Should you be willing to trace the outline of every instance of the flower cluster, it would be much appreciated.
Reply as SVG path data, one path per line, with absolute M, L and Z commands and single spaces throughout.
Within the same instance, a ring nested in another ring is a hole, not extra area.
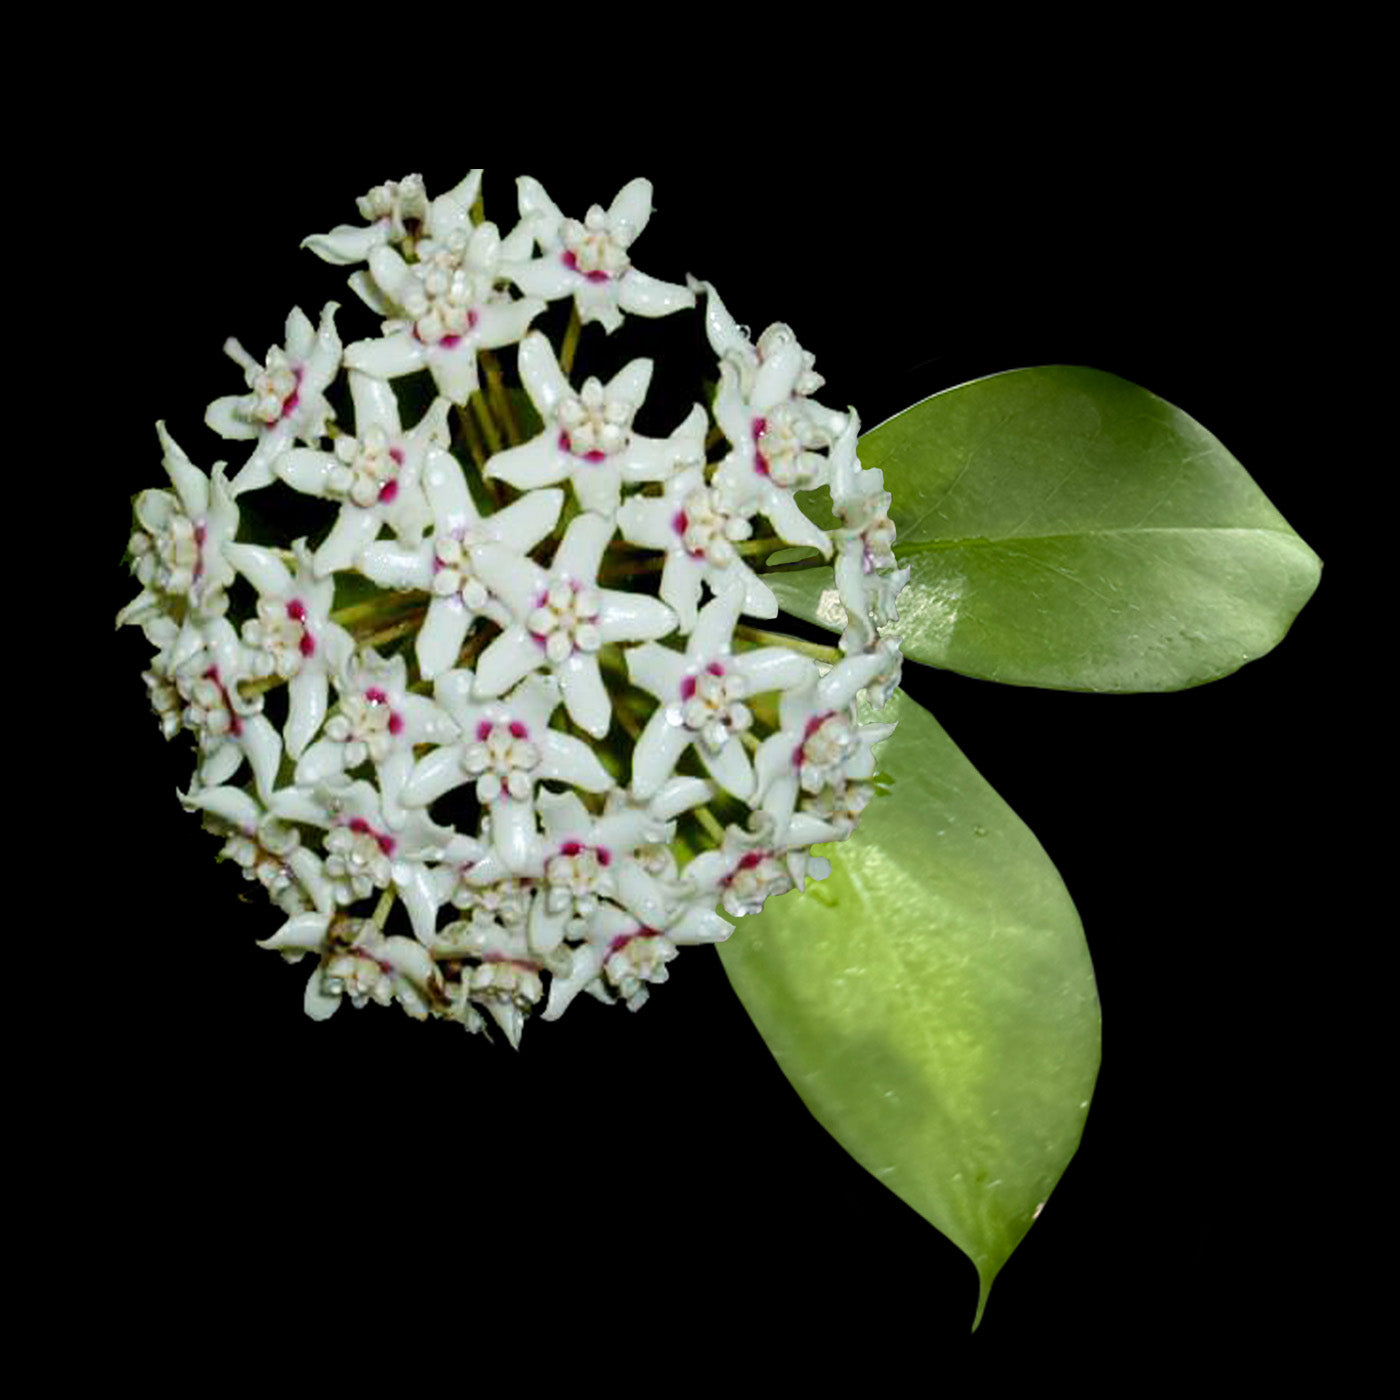
M 298 308 L 262 364 L 229 339 L 246 390 L 211 402 L 205 422 L 248 455 L 204 472 L 158 424 L 168 488 L 139 493 L 128 559 L 141 590 L 117 621 L 139 626 L 155 651 L 144 677 L 164 735 L 192 734 L 198 758 L 182 802 L 224 838 L 224 854 L 264 887 L 286 920 L 262 945 L 312 963 L 304 1007 L 316 1019 L 370 1000 L 518 1038 L 528 1014 L 556 1019 L 580 992 L 636 1009 L 683 945 L 726 939 L 735 919 L 830 869 L 810 847 L 846 838 L 873 791 L 874 747 L 891 727 L 858 721 L 857 694 L 883 705 L 899 679 L 893 534 L 880 473 L 859 466 L 856 414 L 822 407 L 812 356 L 782 324 L 751 341 L 707 282 L 660 282 L 631 261 L 651 212 L 651 185 L 640 178 L 580 219 L 566 217 L 534 179 L 518 180 L 518 218 L 509 234 L 485 219 L 476 172 L 434 199 L 418 176 L 376 187 L 358 202 L 361 219 L 305 241 L 323 261 L 351 268 L 350 289 L 379 319 L 379 334 L 343 345 L 334 301 L 313 322 Z M 636 430 L 655 365 L 640 357 L 605 375 L 580 375 L 573 362 L 594 322 L 604 344 L 627 317 L 668 317 L 701 305 L 718 386 L 660 437 Z M 833 648 L 764 629 L 779 607 L 763 574 L 793 561 L 830 562 L 846 628 Z M 279 492 L 321 501 L 321 526 L 297 540 L 265 540 L 243 516 L 276 519 Z M 816 524 L 801 494 L 823 488 L 833 529 Z

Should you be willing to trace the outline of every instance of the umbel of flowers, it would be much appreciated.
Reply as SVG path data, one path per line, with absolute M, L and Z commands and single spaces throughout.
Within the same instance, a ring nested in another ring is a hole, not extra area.
M 209 403 L 205 420 L 239 459 L 204 470 L 157 424 L 168 485 L 136 496 L 129 560 L 141 590 L 117 620 L 140 627 L 154 651 L 144 678 L 165 736 L 192 735 L 195 763 L 183 800 L 286 917 L 264 946 L 311 965 L 304 1007 L 316 1019 L 370 1000 L 518 1038 L 528 1014 L 557 1019 L 579 992 L 636 1009 L 683 945 L 726 939 L 735 919 L 830 869 L 810 847 L 847 837 L 874 790 L 875 747 L 891 727 L 857 720 L 858 693 L 883 706 L 899 679 L 893 534 L 880 472 L 859 466 L 856 414 L 819 405 L 813 357 L 781 323 L 751 341 L 708 283 L 657 281 L 632 261 L 651 212 L 651 184 L 640 178 L 580 219 L 565 215 L 534 179 L 519 179 L 517 221 L 508 234 L 486 220 L 478 171 L 432 200 L 418 176 L 374 188 L 357 203 L 361 220 L 304 241 L 323 261 L 353 268 L 349 288 L 380 319 L 379 334 L 343 344 L 334 302 L 314 322 L 297 308 L 262 363 L 229 339 L 245 387 Z M 604 379 L 574 366 L 590 336 L 608 337 L 629 317 L 672 317 L 700 313 L 716 371 L 666 437 L 636 431 L 655 365 L 639 357 Z M 840 647 L 818 646 L 764 627 L 779 611 L 763 572 L 815 556 L 833 561 Z M 296 538 L 265 538 L 289 491 L 320 502 L 321 524 Z M 572 303 L 555 344 L 537 325 L 553 302 Z M 820 490 L 827 526 L 799 494 Z

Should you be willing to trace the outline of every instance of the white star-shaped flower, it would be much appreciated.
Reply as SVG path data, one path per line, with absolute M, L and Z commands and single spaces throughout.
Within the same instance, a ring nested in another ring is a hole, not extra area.
M 770 325 L 754 345 L 746 328 L 738 325 L 711 284 L 692 277 L 687 279 L 691 291 L 706 296 L 705 331 L 712 349 L 720 361 L 731 363 L 737 372 L 739 392 L 743 398 L 773 404 L 797 395 L 806 400 L 821 388 L 825 380 L 814 370 L 815 355 L 802 349 L 790 328 L 781 322 Z M 832 432 L 839 431 L 839 415 L 810 402 L 808 407 L 818 414 Z
M 527 294 L 553 300 L 572 295 L 581 322 L 600 321 L 609 334 L 622 324 L 624 312 L 655 318 L 694 305 L 694 295 L 688 288 L 654 279 L 635 268 L 630 261 L 630 245 L 644 229 L 652 213 L 652 184 L 646 179 L 634 179 L 623 188 L 606 211 L 594 204 L 582 221 L 566 218 L 535 179 L 522 176 L 518 182 L 521 223 L 532 230 L 544 256 L 512 271 L 512 280 Z
M 426 369 L 431 372 L 441 394 L 457 405 L 465 404 L 478 387 L 478 352 L 517 343 L 546 303 L 532 296 L 514 300 L 496 286 L 518 262 L 518 250 L 528 247 L 529 232 L 523 228 L 503 242 L 494 223 L 471 224 L 466 211 L 449 199 L 446 204 L 433 202 L 433 238 L 419 243 L 419 261 L 410 263 L 388 245 L 377 246 L 369 253 L 369 272 L 375 295 L 389 315 L 382 338 L 358 341 L 345 349 L 345 365 L 385 380 Z
M 426 223 L 429 215 L 429 204 L 422 175 L 409 175 L 400 181 L 389 181 L 375 187 L 356 201 L 359 213 L 366 223 L 362 225 L 340 225 L 323 235 L 310 235 L 301 244 L 328 263 L 344 266 L 363 262 L 377 246 L 403 242 Z M 477 170 L 470 173 L 458 191 L 469 208 L 475 198 L 482 171 Z
M 243 623 L 242 634 L 249 671 L 254 678 L 277 676 L 288 681 L 289 708 L 283 731 L 288 757 L 299 758 L 326 716 L 330 675 L 345 665 L 355 647 L 351 635 L 329 619 L 335 581 L 316 577 L 304 539 L 294 543 L 295 570 L 289 568 L 272 550 L 250 544 L 229 543 L 224 553 L 234 568 L 252 583 L 258 594 L 256 616 Z
M 319 877 L 329 888 L 334 905 L 343 908 L 371 898 L 392 887 L 402 899 L 416 937 L 425 944 L 430 940 L 447 883 L 440 873 L 444 860 L 470 858 L 468 852 L 481 849 L 451 830 L 432 822 L 425 810 L 401 811 L 392 823 L 380 792 L 369 782 L 359 779 L 344 785 L 302 783 L 276 791 L 267 802 L 268 810 L 284 821 L 321 827 L 326 833 Z
M 427 743 L 452 743 L 458 734 L 450 717 L 431 699 L 408 690 L 406 661 L 401 655 L 385 659 L 372 650 L 359 650 L 338 667 L 333 678 L 340 699 L 323 727 L 321 737 L 304 751 L 296 767 L 296 784 L 306 787 L 347 785 L 354 770 L 365 764 L 373 765 L 389 825 L 398 825 L 406 819 L 399 795 L 415 763 L 415 746 Z
M 710 796 L 708 784 L 697 778 L 674 779 L 643 808 L 616 788 L 609 796 L 603 817 L 644 812 L 651 820 L 662 823 L 633 843 L 617 865 L 609 899 L 597 903 L 572 927 L 571 936 L 582 941 L 557 946 L 548 956 L 552 967 L 567 953 L 568 961 L 552 978 L 544 1019 L 556 1020 L 581 990 L 607 1003 L 620 999 L 635 1011 L 647 998 L 648 985 L 667 980 L 666 967 L 681 946 L 725 940 L 734 927 L 715 912 L 716 895 L 678 880 L 675 859 L 666 842 L 674 828 L 669 819 Z M 546 917 L 539 921 L 547 939 L 552 934 Z
M 729 915 L 739 917 L 759 913 L 768 898 L 805 887 L 806 878 L 823 879 L 831 872 L 828 860 L 810 855 L 810 843 L 834 839 L 833 827 L 804 813 L 795 813 L 782 830 L 768 812 L 757 811 L 750 817 L 748 830 L 731 824 L 725 830 L 720 850 L 706 851 L 692 859 L 681 874 L 681 884 L 697 901 L 720 902 Z
M 311 951 L 319 960 L 306 987 L 303 1010 L 314 1020 L 325 1020 L 338 1009 L 343 996 L 358 1008 L 372 1002 L 387 1006 L 397 1001 L 414 1019 L 426 1019 L 432 1007 L 445 1001 L 443 978 L 424 945 L 408 937 L 387 935 L 369 919 L 349 919 L 342 915 L 307 912 L 291 917 L 271 938 L 258 942 L 260 947 L 276 950 L 295 960 Z
M 431 951 L 438 960 L 473 960 L 470 966 L 462 966 L 458 981 L 449 985 L 450 1016 L 474 1030 L 480 1028 L 480 1015 L 473 1008 L 484 1008 L 514 1048 L 518 1046 L 526 1017 L 543 997 L 543 962 L 532 954 L 524 926 L 508 927 L 489 919 L 457 920 L 435 933 Z
M 469 670 L 452 670 L 439 677 L 433 691 L 436 701 L 454 722 L 461 735 L 455 742 L 437 747 L 418 761 L 399 796 L 406 806 L 426 806 L 456 787 L 472 784 L 481 807 L 489 811 L 492 845 L 510 872 L 528 869 L 537 832 L 534 802 L 536 786 L 541 781 L 562 782 L 596 794 L 609 790 L 615 782 L 587 744 L 548 725 L 561 700 L 559 685 L 552 677 L 532 673 L 502 699 L 480 701 L 473 698 L 473 676 Z
M 222 547 L 237 533 L 238 511 L 223 475 L 223 463 L 216 464 L 210 477 L 198 469 L 168 434 L 162 422 L 155 425 L 163 450 L 163 465 L 175 490 L 147 489 L 135 498 L 134 511 L 138 527 L 128 545 L 134 572 L 143 591 L 117 615 L 117 626 L 135 622 L 144 626 L 167 613 L 180 622 L 187 617 L 199 620 L 220 615 L 227 609 L 226 587 L 233 579 L 233 571 L 224 556 Z
M 368 578 L 387 588 L 425 590 L 432 595 L 424 623 L 415 641 L 415 653 L 422 678 L 431 680 L 455 664 L 474 619 L 480 615 L 505 628 L 511 616 L 481 578 L 475 561 L 479 547 L 490 543 L 512 555 L 520 567 L 528 562 L 524 557 L 555 528 L 565 495 L 558 489 L 535 490 L 483 519 L 475 508 L 460 464 L 447 453 L 436 454 L 424 474 L 423 482 L 431 512 L 434 533 L 411 546 L 381 540 L 362 549 L 357 566 Z
M 892 496 L 884 489 L 881 469 L 862 469 L 857 456 L 859 420 L 852 411 L 846 428 L 837 438 L 830 455 L 830 485 L 834 511 L 843 524 L 836 534 L 835 583 L 848 623 L 841 637 L 842 650 L 849 652 L 865 650 L 879 644 L 876 614 L 885 614 L 893 601 L 885 597 L 897 561 L 893 551 L 896 530 L 888 514 Z M 907 576 L 907 570 L 895 585 L 896 594 Z M 897 683 L 897 672 L 886 688 L 888 692 Z
M 395 393 L 389 383 L 352 370 L 347 374 L 355 418 L 355 434 L 341 433 L 330 452 L 295 447 L 280 454 L 271 467 L 275 475 L 299 492 L 340 503 L 340 511 L 331 531 L 313 555 L 315 573 L 322 576 L 354 566 L 361 551 L 387 527 L 403 542 L 417 542 L 431 515 L 421 481 L 426 471 L 449 454 L 448 401 L 438 397 L 411 431 L 403 432 Z
M 194 732 L 201 756 L 193 788 L 218 787 L 228 782 L 247 758 L 260 798 L 267 800 L 282 756 L 282 737 L 262 712 L 262 698 L 250 699 L 241 694 L 238 682 L 255 678 L 248 657 L 231 623 L 221 616 L 198 628 L 186 627 L 182 646 L 188 649 L 185 657 L 169 676 L 179 697 L 181 726 Z
M 779 703 L 780 729 L 764 740 L 754 759 L 761 808 L 771 816 L 779 832 L 786 831 L 800 794 L 819 794 L 825 787 L 870 779 L 875 770 L 874 746 L 893 733 L 894 724 L 859 724 L 854 703 L 857 693 L 877 679 L 889 660 L 878 649 L 847 657 L 812 684 L 785 692 Z
M 707 295 L 706 329 L 713 349 L 720 359 L 720 381 L 714 405 L 715 418 L 732 448 L 715 473 L 713 484 L 733 508 L 748 508 L 767 517 L 780 537 L 794 545 L 809 545 L 830 558 L 832 543 L 802 512 L 792 493 L 825 485 L 829 466 L 823 453 L 847 425 L 847 415 L 822 407 L 807 396 L 823 383 L 813 369 L 813 356 L 801 348 L 789 326 L 772 324 L 753 345 L 729 315 L 710 285 L 692 279 L 691 286 Z
M 705 484 L 703 467 L 690 467 L 667 477 L 661 496 L 633 495 L 624 500 L 616 513 L 620 535 L 632 544 L 666 552 L 659 590 L 661 598 L 676 612 L 683 635 L 694 627 L 704 583 L 716 594 L 738 586 L 742 589 L 744 613 L 761 618 L 774 618 L 779 610 L 776 596 L 736 551 L 735 544 L 752 536 L 751 514 L 730 508 L 720 493 Z
M 474 564 L 481 579 L 505 604 L 513 621 L 485 648 L 476 665 L 476 694 L 481 698 L 500 697 L 534 669 L 548 668 L 559 680 L 566 709 L 572 720 L 595 738 L 605 737 L 611 724 L 612 704 L 599 672 L 598 652 L 606 643 L 654 640 L 676 629 L 676 616 L 665 603 L 644 594 L 599 588 L 597 571 L 616 526 L 597 514 L 583 513 L 570 522 L 548 570 L 496 544 L 484 544 L 475 551 Z
M 592 377 L 576 392 L 560 368 L 549 340 L 533 331 L 520 343 L 518 366 L 522 381 L 545 426 L 533 440 L 494 455 L 486 464 L 485 473 L 524 490 L 570 480 L 582 509 L 612 518 L 617 509 L 622 485 L 664 480 L 682 467 L 703 467 L 707 417 L 699 404 L 667 439 L 647 438 L 633 431 L 632 422 L 646 395 L 654 369 L 651 359 L 636 359 L 627 364 L 605 385 Z
M 633 756 L 631 792 L 639 799 L 648 799 L 663 786 L 684 751 L 693 745 L 707 771 L 722 788 L 741 800 L 749 800 L 756 788 L 753 769 L 741 738 L 753 722 L 746 701 L 755 695 L 800 686 L 816 679 L 815 662 L 783 647 L 767 647 L 736 653 L 732 651 L 733 628 L 739 616 L 743 595 L 735 588 L 712 600 L 701 610 L 684 654 L 652 642 L 627 651 L 628 674 L 633 684 L 655 696 L 660 703 L 638 739 Z
M 204 813 L 206 827 L 225 836 L 223 855 L 241 865 L 245 878 L 259 880 L 275 903 L 289 916 L 314 909 L 329 915 L 334 906 L 332 890 L 323 873 L 321 859 L 301 840 L 297 827 L 281 818 L 245 789 L 225 785 L 180 795 L 185 809 Z
M 284 347 L 272 347 L 263 366 L 257 363 L 236 339 L 230 338 L 223 349 L 244 371 L 249 393 L 223 397 L 209 404 L 204 421 L 224 438 L 257 441 L 254 451 L 230 483 L 231 494 L 267 486 L 273 481 L 272 464 L 278 455 L 297 440 L 313 445 L 326 435 L 328 421 L 333 415 L 325 394 L 341 363 L 341 343 L 334 324 L 335 302 L 324 306 L 317 329 L 298 307 L 287 316 Z
M 539 956 L 548 957 L 567 939 L 583 938 L 586 925 L 605 901 L 625 907 L 638 904 L 654 910 L 660 902 L 654 879 L 633 855 L 639 848 L 672 839 L 675 823 L 660 820 L 648 805 L 624 800 L 608 804 L 601 816 L 592 815 L 575 792 L 554 793 L 545 789 L 536 800 L 543 830 L 536 844 L 533 868 L 528 872 L 540 882 L 530 915 L 530 946 Z

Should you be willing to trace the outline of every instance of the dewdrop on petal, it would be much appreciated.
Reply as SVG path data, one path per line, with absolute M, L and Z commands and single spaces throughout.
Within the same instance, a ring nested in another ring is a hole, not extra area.
M 479 169 L 434 198 L 417 175 L 374 185 L 355 203 L 361 219 L 303 241 L 322 262 L 351 270 L 347 305 L 325 299 L 318 327 L 297 308 L 262 363 L 228 337 L 247 392 L 230 396 L 213 383 L 205 421 L 219 436 L 220 461 L 156 428 L 169 485 L 136 496 L 128 561 L 140 591 L 117 621 L 138 626 L 153 654 L 140 672 L 160 734 L 188 745 L 192 772 L 180 799 L 281 922 L 259 942 L 305 970 L 304 1008 L 315 1020 L 369 1002 L 518 1041 L 531 1019 L 559 1020 L 580 995 L 637 1010 L 673 974 L 681 948 L 728 939 L 737 920 L 831 869 L 810 847 L 847 838 L 874 795 L 875 750 L 892 726 L 860 721 L 857 697 L 882 707 L 900 680 L 894 530 L 880 473 L 859 466 L 857 414 L 821 405 L 814 353 L 783 323 L 751 340 L 707 281 L 666 282 L 641 271 L 653 189 L 643 178 L 585 210 L 561 210 L 535 179 L 521 178 L 516 208 L 484 210 Z M 660 437 L 635 431 L 657 365 L 595 358 L 626 318 L 700 317 L 719 389 L 707 410 L 702 384 Z M 832 602 L 845 628 L 834 648 L 786 636 L 764 572 L 768 557 L 793 545 L 813 549 L 833 566 Z M 814 524 L 797 493 L 827 489 L 836 528 Z M 270 540 L 247 522 L 303 521 L 296 536 Z M 352 419 L 337 423 L 330 402 L 349 400 Z

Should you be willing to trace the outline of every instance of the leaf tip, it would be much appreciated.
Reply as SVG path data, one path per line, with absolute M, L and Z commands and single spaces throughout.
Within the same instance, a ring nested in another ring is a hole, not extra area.
M 971 1328 L 972 1333 L 976 1332 L 983 1318 L 987 1301 L 990 1291 L 992 1280 L 979 1270 L 979 1293 L 977 1305 Z

